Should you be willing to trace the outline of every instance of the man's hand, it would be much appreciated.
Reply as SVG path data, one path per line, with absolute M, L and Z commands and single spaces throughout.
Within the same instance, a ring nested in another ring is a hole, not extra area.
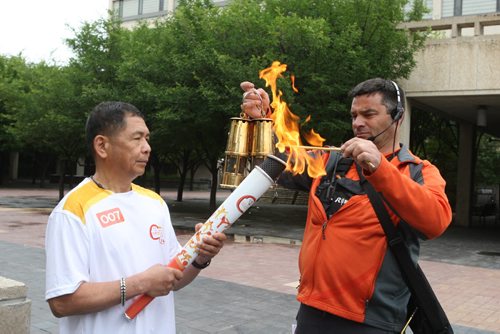
M 251 118 L 260 118 L 269 116 L 270 110 L 270 101 L 269 96 L 263 88 L 256 89 L 253 83 L 246 81 L 240 84 L 240 86 L 244 92 L 243 97 L 243 101 L 241 105 L 241 108 L 244 113 Z
M 343 157 L 349 158 L 350 157 L 364 169 L 371 173 L 375 171 L 380 164 L 381 160 L 381 153 L 376 146 L 372 141 L 360 138 L 353 138 L 343 144 L 340 148 L 343 153 Z
M 146 284 L 145 289 L 145 293 L 153 297 L 161 296 L 166 295 L 172 291 L 176 282 L 182 279 L 183 274 L 180 270 L 171 268 L 160 264 L 158 264 L 151 267 L 142 273 L 140 273 L 143 284 Z
M 228 237 L 223 233 L 219 232 L 211 236 L 204 236 L 201 244 L 199 248 L 199 254 L 196 260 L 200 265 L 207 262 L 217 255 L 223 246 L 225 241 Z M 196 232 L 200 230 L 203 225 L 202 223 L 198 223 L 195 227 Z

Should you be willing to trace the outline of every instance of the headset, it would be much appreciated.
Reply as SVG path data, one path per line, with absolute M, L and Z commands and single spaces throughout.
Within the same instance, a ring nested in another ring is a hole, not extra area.
M 398 121 L 403 116 L 404 110 L 401 99 L 401 93 L 399 88 L 397 84 L 393 81 L 391 81 L 395 88 L 397 96 L 397 104 L 396 109 L 395 109 L 391 112 L 391 116 L 394 122 Z

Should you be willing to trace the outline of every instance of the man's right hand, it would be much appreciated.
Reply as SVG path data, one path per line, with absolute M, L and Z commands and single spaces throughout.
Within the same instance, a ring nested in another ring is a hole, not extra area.
M 248 117 L 252 118 L 256 118 L 269 117 L 271 112 L 270 109 L 270 101 L 269 96 L 265 90 L 261 88 L 256 89 L 253 83 L 246 81 L 240 84 L 240 86 L 244 92 L 243 97 L 243 101 L 241 105 L 241 109 Z
M 141 275 L 141 280 L 146 284 L 145 289 L 145 293 L 152 297 L 162 296 L 166 295 L 172 291 L 177 281 L 182 280 L 183 274 L 180 270 L 168 267 L 164 265 L 158 264 L 151 267 L 145 271 Z
M 60 317 L 88 313 L 95 313 L 116 305 L 120 302 L 120 280 L 116 280 L 105 282 L 82 282 L 75 292 L 48 299 L 49 306 L 56 317 Z M 142 294 L 146 294 L 152 297 L 162 296 L 166 295 L 172 291 L 175 285 L 183 276 L 183 272 L 160 264 L 157 264 L 140 273 L 125 278 L 126 288 L 126 298 L 129 299 Z

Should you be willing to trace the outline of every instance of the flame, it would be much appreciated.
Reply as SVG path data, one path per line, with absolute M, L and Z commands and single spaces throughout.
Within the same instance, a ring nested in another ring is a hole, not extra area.
M 295 86 L 295 77 L 292 73 L 290 76 L 290 77 L 292 85 L 292 90 L 296 93 L 298 93 L 298 89 Z
M 282 99 L 282 92 L 277 89 L 277 79 L 283 77 L 282 73 L 286 71 L 287 65 L 282 64 L 278 61 L 274 61 L 270 67 L 260 71 L 259 77 L 265 80 L 267 87 L 271 87 L 272 95 L 272 99 L 271 106 L 273 110 L 271 117 L 273 120 L 273 129 L 278 141 L 276 146 L 281 153 L 288 149 L 289 153 L 286 170 L 290 171 L 294 174 L 302 174 L 306 169 L 309 176 L 315 178 L 326 174 L 322 157 L 320 151 L 307 152 L 305 149 L 296 147 L 303 145 L 300 136 L 299 117 L 291 112 L 286 103 Z M 303 134 L 306 141 L 315 146 L 322 146 L 325 139 L 312 130 L 308 133 Z M 297 91 L 293 82 L 292 83 L 292 88 Z M 310 120 L 309 116 L 306 121 Z

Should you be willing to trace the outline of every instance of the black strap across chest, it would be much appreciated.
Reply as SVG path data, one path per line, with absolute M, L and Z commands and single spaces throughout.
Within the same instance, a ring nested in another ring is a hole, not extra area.
M 359 180 L 353 180 L 345 177 L 353 163 L 353 159 L 349 158 L 343 158 L 341 153 L 333 152 L 327 161 L 326 168 L 327 175 L 323 176 L 316 190 L 315 194 L 320 200 L 324 208 L 328 218 L 340 209 L 352 196 L 366 194 L 366 193 Z M 409 161 L 410 167 L 410 177 L 419 184 L 423 184 L 422 165 Z
M 384 204 L 384 202 L 388 204 L 384 199 L 365 178 L 362 173 L 361 168 L 357 165 L 357 170 L 360 177 L 360 183 L 368 196 L 375 212 L 386 235 L 388 245 L 397 262 L 405 280 L 411 292 L 411 295 L 418 309 L 422 311 L 430 328 L 431 333 L 453 334 L 453 330 L 446 315 L 424 273 L 419 265 L 412 260 L 408 247 L 400 230 L 394 225 Z M 421 172 L 416 176 L 422 178 Z

